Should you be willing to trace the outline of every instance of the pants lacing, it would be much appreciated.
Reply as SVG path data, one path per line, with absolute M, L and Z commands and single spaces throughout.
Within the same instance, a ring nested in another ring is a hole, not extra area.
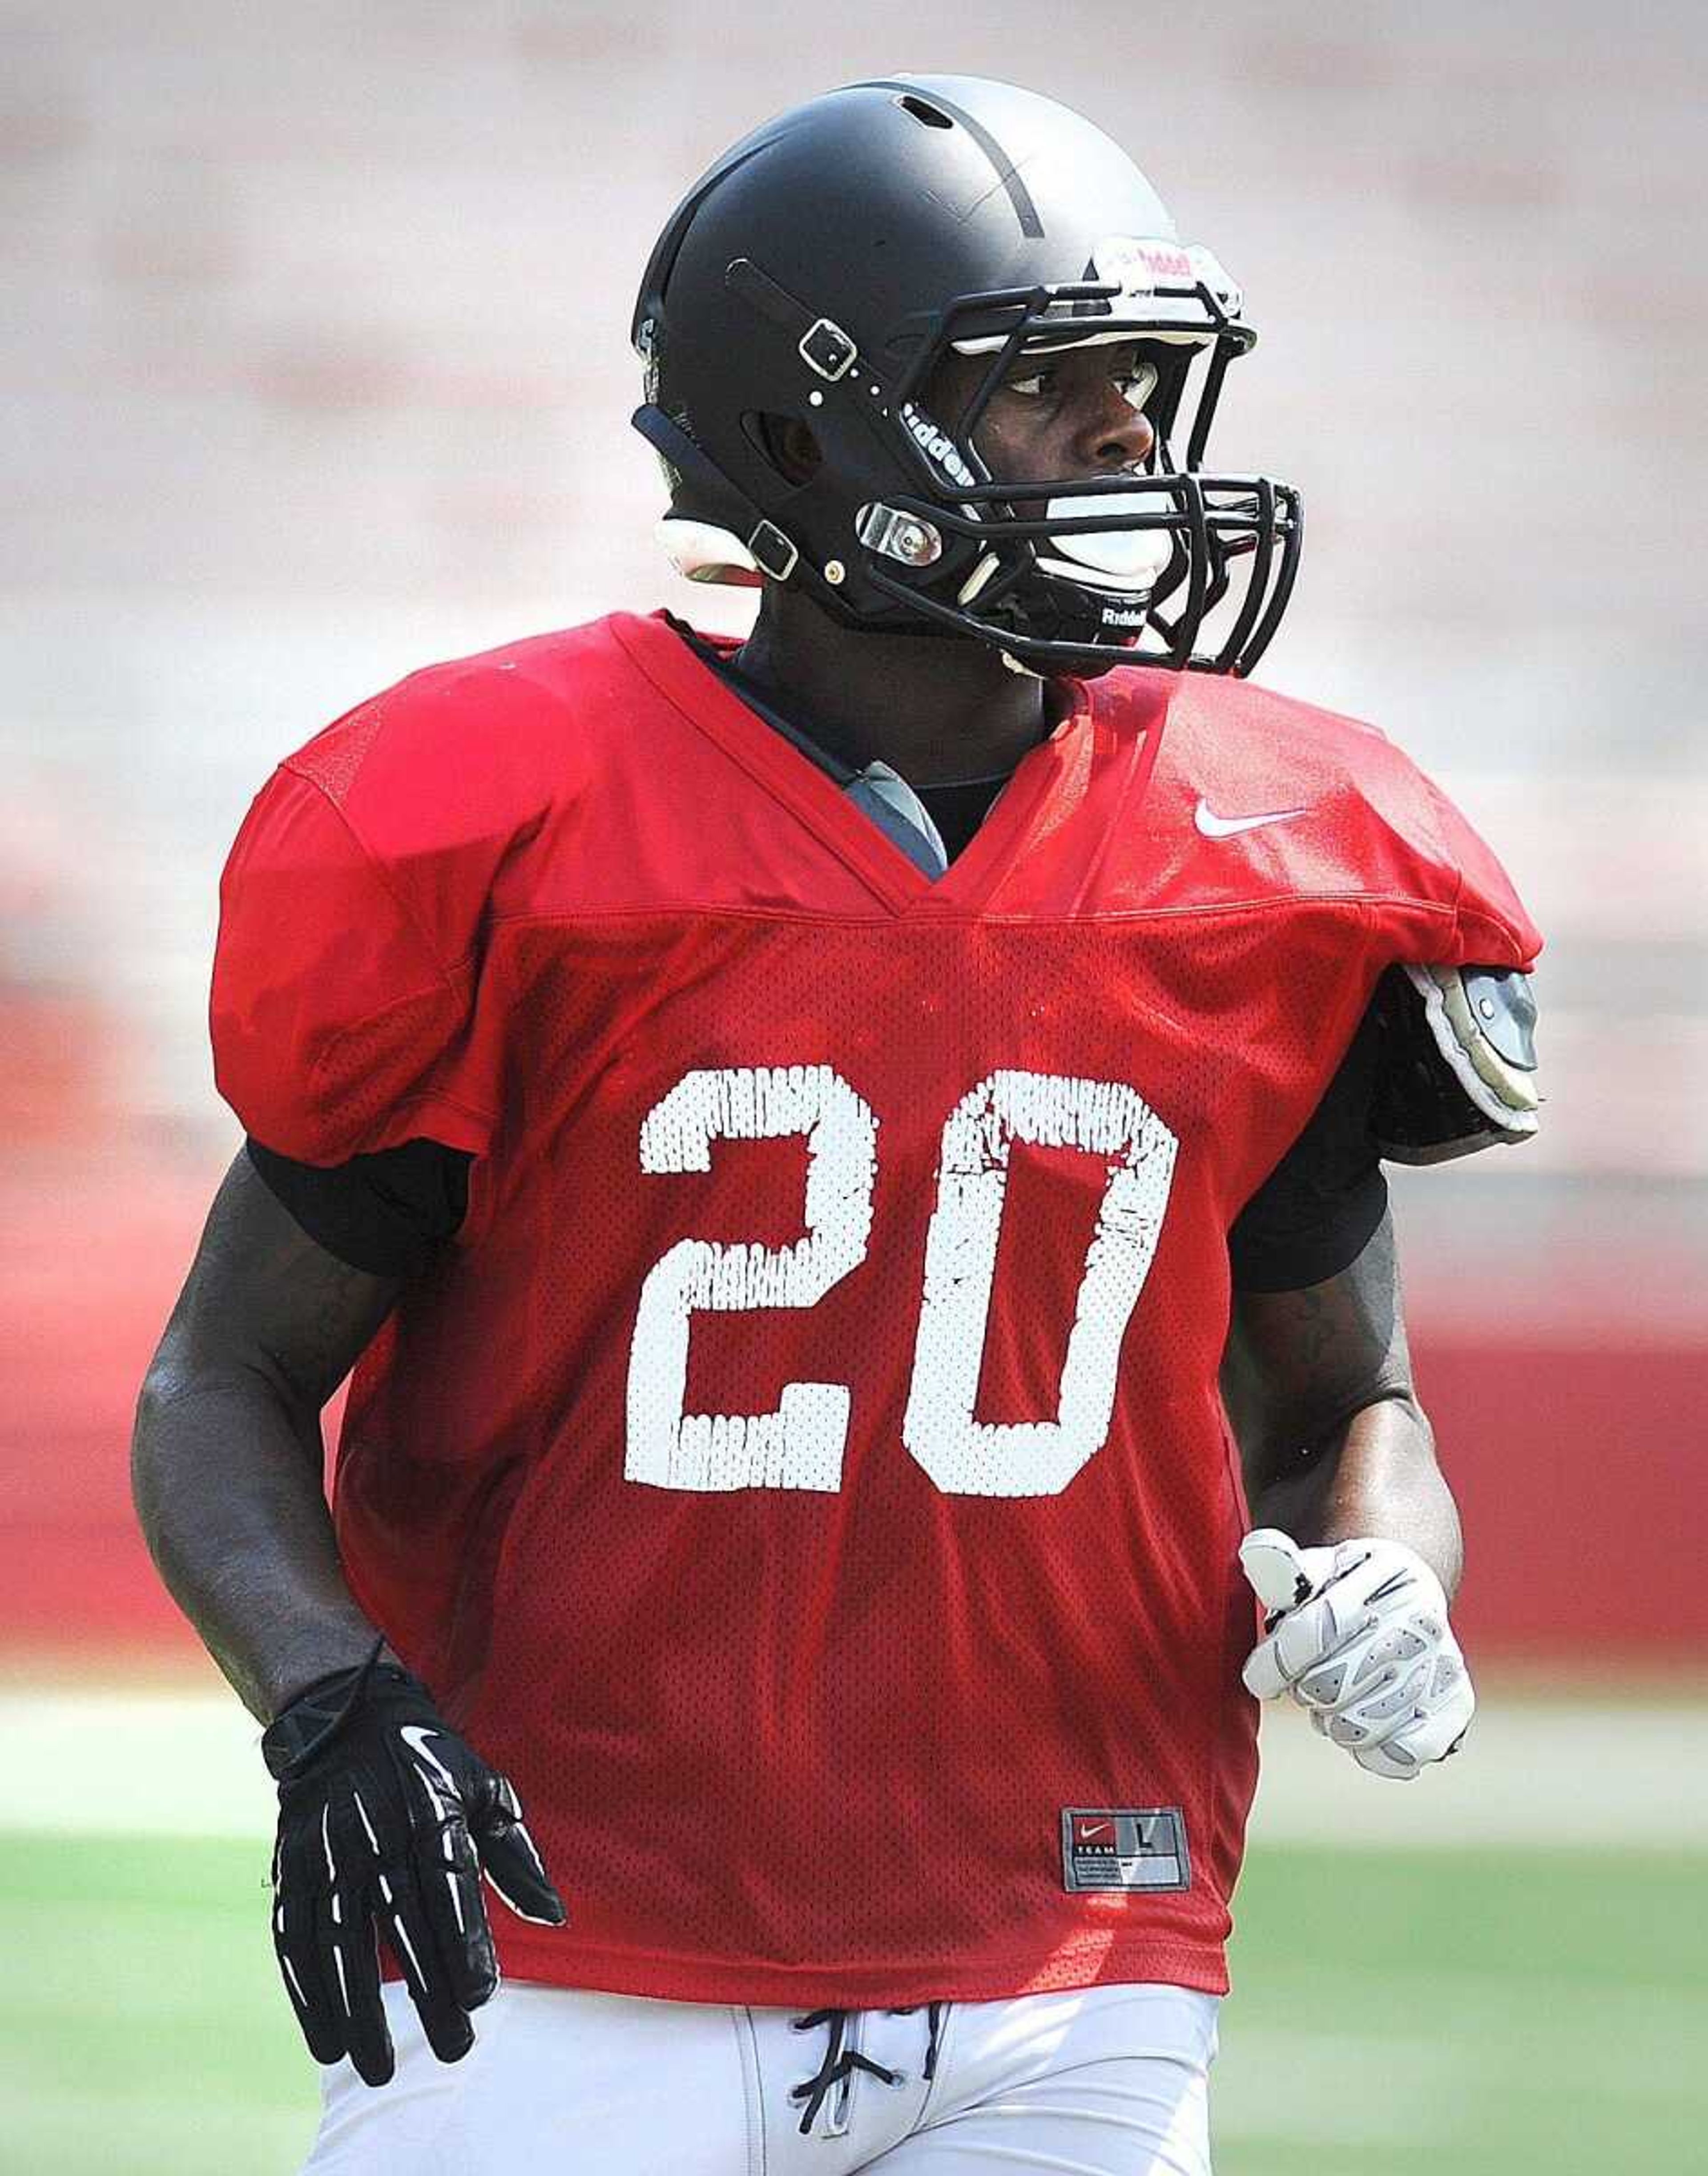
M 905 2074 L 877 2062 L 848 2043 L 850 2011 L 823 2008 L 792 2020 L 793 2029 L 802 2032 L 827 2027 L 827 2047 L 819 2071 L 791 2091 L 791 2100 L 803 2105 L 800 2134 L 809 2135 L 827 2097 L 839 2086 L 847 2084 L 857 2072 L 872 2075 L 888 2086 L 895 2087 L 906 2082 Z M 937 2001 L 927 2005 L 928 2042 L 922 2076 L 927 2082 L 935 2077 L 940 2033 L 949 2004 Z M 917 2005 L 889 2010 L 890 2016 L 913 2015 Z

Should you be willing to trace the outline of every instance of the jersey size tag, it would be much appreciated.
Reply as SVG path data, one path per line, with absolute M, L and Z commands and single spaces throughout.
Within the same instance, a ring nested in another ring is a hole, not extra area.
M 1190 1885 L 1190 1865 L 1183 1814 L 1178 1808 L 1110 1809 L 1070 1808 L 1061 1810 L 1061 1834 L 1064 1888 L 1069 1891 L 1107 1890 L 1184 1890 Z

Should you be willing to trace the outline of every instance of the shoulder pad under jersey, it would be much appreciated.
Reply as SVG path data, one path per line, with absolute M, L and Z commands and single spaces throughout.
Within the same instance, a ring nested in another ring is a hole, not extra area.
M 1386 1159 L 1417 1165 L 1447 1161 L 1499 1143 L 1516 1144 L 1537 1132 L 1539 1105 L 1534 1031 L 1536 1008 L 1528 976 L 1516 971 L 1466 965 L 1463 967 L 1407 966 L 1389 971 L 1379 998 L 1384 1050 L 1372 1123 L 1378 1152 Z

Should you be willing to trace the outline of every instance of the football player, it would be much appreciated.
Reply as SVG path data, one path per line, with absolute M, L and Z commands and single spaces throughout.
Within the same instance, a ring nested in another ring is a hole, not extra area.
M 720 159 L 672 215 L 645 273 L 634 325 L 677 568 L 763 589 L 746 642 L 625 613 L 414 673 L 285 759 L 250 808 L 225 873 L 211 1015 L 218 1082 L 247 1132 L 144 1390 L 134 1459 L 140 1513 L 165 1576 L 264 1732 L 280 1798 L 274 1930 L 286 1990 L 326 2078 L 313 2171 L 787 2169 L 1205 2171 L 1206 2085 L 1262 1696 L 1289 1695 L 1374 1776 L 1407 1780 L 1458 1744 L 1473 1702 L 1448 1620 L 1460 1537 L 1409 1370 L 1381 1158 L 1425 1161 L 1528 1136 L 1537 1122 L 1527 973 L 1540 940 L 1493 858 L 1450 804 L 1379 734 L 1249 683 L 1292 590 L 1303 532 L 1293 487 L 1207 464 L 1224 377 L 1254 342 L 1236 286 L 1103 133 L 1046 98 L 966 78 L 897 78 L 850 86 L 781 115 Z M 354 1363 L 329 1516 L 321 1493 L 319 1410 Z

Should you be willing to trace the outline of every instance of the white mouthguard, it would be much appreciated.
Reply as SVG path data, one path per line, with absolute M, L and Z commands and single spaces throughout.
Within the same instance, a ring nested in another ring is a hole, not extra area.
M 1167 531 L 1154 529 L 1088 532 L 1040 539 L 1040 568 L 1099 589 L 1124 593 L 1149 594 L 1170 562 L 1172 549 Z M 1126 514 L 1154 514 L 1161 509 L 1155 493 L 1134 492 L 1061 497 L 1049 500 L 1045 513 L 1052 520 L 1097 516 L 1118 521 Z

